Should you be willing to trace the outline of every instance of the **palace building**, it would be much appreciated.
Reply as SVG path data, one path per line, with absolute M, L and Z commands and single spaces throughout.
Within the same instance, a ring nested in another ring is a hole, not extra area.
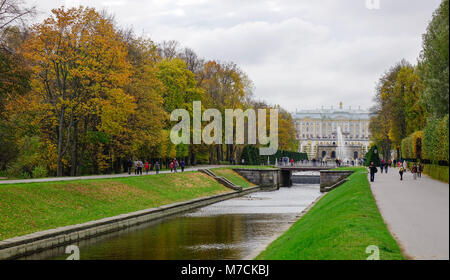
M 369 111 L 361 109 L 344 108 L 341 101 L 338 108 L 334 109 L 333 107 L 327 109 L 305 110 L 298 110 L 292 114 L 295 123 L 296 135 L 297 139 L 300 143 L 300 152 L 304 152 L 308 154 L 308 159 L 314 159 L 321 160 L 325 159 L 329 160 L 338 158 L 338 149 L 340 145 L 338 138 L 342 139 L 341 147 L 344 147 L 345 153 L 345 158 L 339 158 L 342 160 L 351 160 L 362 159 L 368 150 L 370 143 L 369 127 L 370 117 Z

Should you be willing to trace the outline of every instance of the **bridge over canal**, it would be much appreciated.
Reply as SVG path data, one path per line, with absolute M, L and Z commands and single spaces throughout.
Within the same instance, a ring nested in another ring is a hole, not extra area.
M 334 166 L 306 166 L 283 166 L 278 168 L 260 169 L 252 169 L 238 168 L 232 169 L 251 182 L 264 188 L 269 189 L 284 187 L 291 187 L 294 183 L 299 184 L 321 184 L 321 191 L 326 192 L 345 182 L 345 178 L 349 176 L 353 171 L 335 170 L 329 170 L 335 168 Z M 315 172 L 312 174 L 303 174 L 295 175 L 294 172 Z

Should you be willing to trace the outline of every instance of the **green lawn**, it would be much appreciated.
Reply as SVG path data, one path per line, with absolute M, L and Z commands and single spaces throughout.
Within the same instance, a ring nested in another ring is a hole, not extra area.
M 77 224 L 112 216 L 206 196 L 229 192 L 230 190 L 206 175 L 198 172 L 186 172 L 184 173 L 163 174 L 147 176 L 135 176 L 123 178 L 40 183 L 35 183 L 8 185 L 0 185 L 0 240 L 44 230 L 69 225 Z
M 266 260 L 364 260 L 370 255 L 366 253 L 366 248 L 371 245 L 379 246 L 380 259 L 394 260 L 405 259 L 401 253 L 399 247 L 394 239 L 390 234 L 379 212 L 369 186 L 365 168 L 348 168 L 356 171 L 349 178 L 350 180 L 327 194 L 304 216 L 291 227 L 288 231 L 275 241 L 263 252 L 256 258 Z
M 219 168 L 210 170 L 218 176 L 226 178 L 234 184 L 238 186 L 240 186 L 244 188 L 248 188 L 254 186 L 256 186 L 255 185 L 251 183 L 230 168 Z

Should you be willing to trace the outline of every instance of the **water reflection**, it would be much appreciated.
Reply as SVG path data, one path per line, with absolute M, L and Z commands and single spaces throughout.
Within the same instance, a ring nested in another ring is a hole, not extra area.
M 80 248 L 80 257 L 84 260 L 97 259 L 120 260 L 148 260 L 243 259 L 263 245 L 268 245 L 273 236 L 284 232 L 296 218 L 299 213 L 320 195 L 319 186 L 315 185 L 302 185 L 289 188 L 283 188 L 275 192 L 261 192 L 222 202 L 162 220 L 145 224 L 118 232 L 76 243 Z M 58 248 L 28 257 L 26 259 L 66 259 L 64 248 Z

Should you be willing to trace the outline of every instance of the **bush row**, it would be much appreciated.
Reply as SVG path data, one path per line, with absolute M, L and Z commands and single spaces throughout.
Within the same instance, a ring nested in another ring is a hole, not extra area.
M 296 162 L 304 160 L 308 160 L 308 157 L 306 153 L 302 153 L 287 151 L 278 150 L 274 155 L 269 156 L 259 156 L 259 147 L 252 145 L 248 145 L 244 147 L 242 152 L 241 159 L 245 159 L 245 164 L 250 165 L 254 165 L 267 164 L 268 157 L 269 157 L 270 164 L 274 164 L 277 158 L 278 163 L 282 157 L 287 157 L 294 160 Z
M 442 119 L 429 119 L 423 131 L 417 131 L 402 140 L 401 148 L 402 158 L 412 159 L 416 159 L 420 160 L 425 159 L 435 164 L 442 161 L 447 162 L 449 161 L 449 117 L 448 115 Z
M 425 166 L 424 164 L 424 173 L 431 177 L 432 178 L 448 183 L 449 183 L 449 167 L 447 166 L 442 166 L 430 164 L 426 164 Z
M 402 140 L 401 147 L 402 158 L 415 159 L 422 159 L 424 158 L 423 147 L 423 138 L 424 132 L 422 131 L 417 131 Z
M 423 147 L 424 157 L 434 162 L 441 161 L 449 161 L 449 115 L 447 115 L 442 119 L 429 119 L 424 129 L 423 143 Z

